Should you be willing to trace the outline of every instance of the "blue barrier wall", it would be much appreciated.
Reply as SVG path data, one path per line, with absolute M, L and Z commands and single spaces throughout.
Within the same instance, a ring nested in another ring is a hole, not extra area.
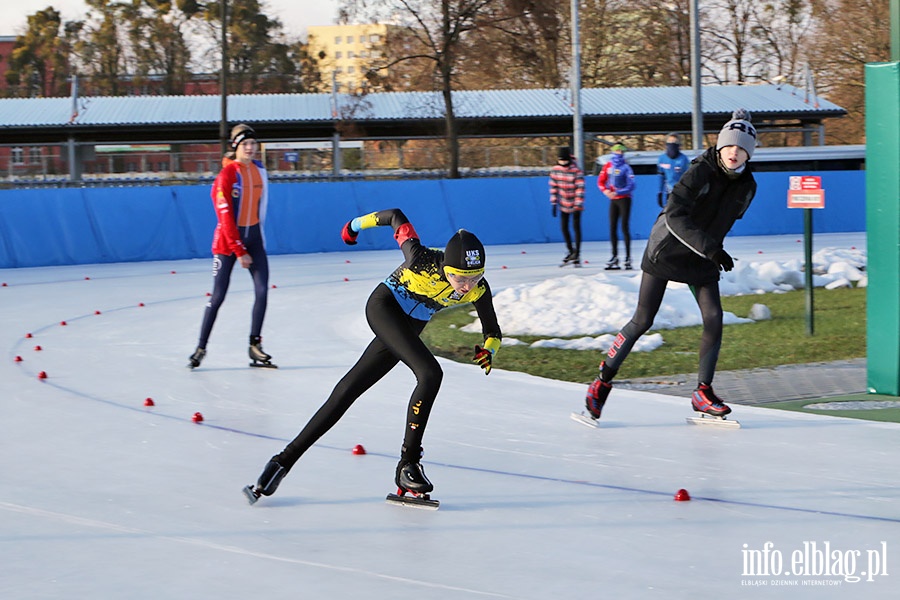
M 558 220 L 551 217 L 547 177 L 308 183 L 272 183 L 265 237 L 270 254 L 326 252 L 346 249 L 338 236 L 341 228 L 351 217 L 386 208 L 401 207 L 426 243 L 440 248 L 459 227 L 475 232 L 487 245 L 562 242 Z M 0 190 L 0 268 L 197 258 L 209 256 L 215 217 L 207 186 L 176 186 L 168 187 Z M 826 194 L 826 208 L 814 212 L 815 233 L 865 231 L 865 174 L 862 170 L 812 173 L 756 173 L 760 191 L 744 219 L 735 224 L 734 235 L 800 234 L 803 230 L 803 210 L 786 208 L 789 175 L 820 175 Z M 659 211 L 656 203 L 657 177 L 638 176 L 630 226 L 634 239 L 645 239 Z M 596 188 L 596 177 L 588 177 L 583 232 L 585 241 L 608 241 L 608 201 Z M 387 249 L 396 247 L 389 231 L 370 230 L 360 237 L 359 249 Z

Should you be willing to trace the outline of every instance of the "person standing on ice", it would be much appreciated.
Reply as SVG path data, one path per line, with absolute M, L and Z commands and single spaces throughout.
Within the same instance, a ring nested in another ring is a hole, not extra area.
M 493 304 L 490 286 L 485 278 L 485 248 L 474 234 L 461 229 L 452 236 L 443 251 L 423 246 L 412 224 L 400 209 L 388 209 L 355 218 L 344 226 L 341 235 L 346 244 L 355 246 L 360 231 L 375 227 L 391 227 L 405 261 L 371 292 L 365 310 L 366 318 L 375 336 L 356 363 L 334 388 L 329 397 L 294 440 L 266 464 L 255 487 L 247 486 L 244 490 L 252 504 L 262 495 L 268 496 L 274 493 L 282 479 L 307 450 L 333 426 L 359 397 L 402 361 L 416 376 L 416 385 L 408 402 L 407 423 L 395 476 L 399 495 L 408 492 L 420 496 L 432 491 L 433 487 L 419 462 L 423 455 L 422 442 L 429 416 L 443 378 L 443 372 L 437 360 L 419 336 L 433 315 L 442 309 L 472 302 L 481 323 L 484 337 L 483 346 L 476 345 L 473 359 L 488 375 L 502 338 Z
M 612 254 L 605 267 L 606 270 L 619 270 L 618 251 L 618 223 L 620 219 L 624 243 L 625 253 L 624 269 L 631 270 L 631 250 L 630 217 L 633 192 L 635 188 L 635 176 L 631 167 L 623 156 L 627 148 L 619 142 L 611 147 L 612 154 L 610 159 L 603 167 L 598 177 L 597 183 L 600 191 L 610 200 L 609 213 L 610 238 Z
M 218 222 L 213 237 L 213 290 L 205 308 L 197 347 L 189 359 L 188 367 L 194 369 L 200 365 L 206 354 L 206 347 L 220 307 L 225 298 L 229 286 L 231 273 L 236 262 L 249 271 L 253 282 L 255 297 L 252 313 L 248 353 L 252 361 L 251 366 L 276 367 L 271 362 L 271 356 L 264 352 L 261 345 L 261 330 L 267 306 L 269 269 L 263 233 L 268 197 L 268 183 L 267 172 L 262 162 L 256 158 L 260 146 L 255 132 L 249 125 L 239 124 L 232 129 L 230 137 L 231 150 L 223 159 L 223 167 L 213 183 L 211 194 Z
M 560 147 L 558 151 L 557 164 L 553 166 L 549 177 L 550 199 L 552 214 L 555 218 L 559 209 L 562 234 L 567 248 L 567 253 L 560 266 L 571 264 L 580 268 L 580 250 L 582 238 L 581 219 L 584 203 L 584 180 L 582 172 L 572 155 L 570 147 Z M 572 233 L 569 226 L 570 219 L 572 223 Z
M 699 351 L 698 385 L 692 396 L 692 406 L 695 411 L 719 417 L 729 414 L 732 410 L 713 392 L 712 383 L 722 339 L 723 317 L 719 288 L 720 271 L 731 271 L 735 263 L 723 246 L 724 239 L 737 219 L 743 216 L 755 195 L 757 186 L 748 163 L 757 144 L 757 133 L 748 110 L 737 109 L 718 135 L 716 147 L 708 149 L 696 159 L 674 187 L 668 202 L 652 228 L 641 263 L 642 274 L 637 307 L 632 318 L 618 334 L 600 366 L 599 377 L 588 387 L 586 407 L 590 417 L 598 420 L 612 387 L 611 383 L 638 338 L 649 330 L 660 307 L 669 280 L 689 284 L 701 312 L 703 327 Z

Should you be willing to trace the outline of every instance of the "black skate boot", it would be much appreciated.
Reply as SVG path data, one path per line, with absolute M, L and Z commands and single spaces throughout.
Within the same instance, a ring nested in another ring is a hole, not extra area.
M 423 508 L 438 509 L 439 501 L 431 499 L 429 495 L 434 486 L 427 477 L 422 466 L 419 461 L 423 453 L 421 447 L 410 451 L 405 447 L 403 447 L 400 460 L 396 468 L 395 481 L 397 488 L 396 494 L 389 494 L 386 499 L 389 503 L 401 504 Z M 405 496 L 408 492 L 412 496 Z
M 723 418 L 732 411 L 720 398 L 715 395 L 711 386 L 706 384 L 700 384 L 696 390 L 692 393 L 692 407 L 694 411 L 714 417 Z
M 580 253 L 576 251 L 571 261 L 575 268 L 581 268 Z
M 410 492 L 414 494 L 427 494 L 433 490 L 433 485 L 425 475 L 424 470 L 419 461 L 423 455 L 423 451 L 421 447 L 417 449 L 409 450 L 405 447 L 403 447 L 400 460 L 397 466 L 395 480 L 400 495 L 406 492 Z
M 625 261 L 623 266 L 624 270 L 632 270 L 632 263 L 630 257 L 626 257 Z
M 248 349 L 248 353 L 251 360 L 250 366 L 254 367 L 277 368 L 277 366 L 270 361 L 272 357 L 263 351 L 262 349 L 260 336 L 250 336 L 250 344 Z
M 605 270 L 620 270 L 619 262 L 617 256 L 614 256 L 606 263 Z
M 560 267 L 563 267 L 569 264 L 574 260 L 575 256 L 575 251 L 570 249 L 560 265 Z
M 200 365 L 206 354 L 206 350 L 203 348 L 197 347 L 193 354 L 189 357 L 189 361 L 188 368 L 193 369 Z
M 269 496 L 273 494 L 288 471 L 281 465 L 277 461 L 275 456 L 266 464 L 262 473 L 259 477 L 256 486 L 248 485 L 243 488 L 243 491 L 251 505 L 256 503 L 260 496 Z

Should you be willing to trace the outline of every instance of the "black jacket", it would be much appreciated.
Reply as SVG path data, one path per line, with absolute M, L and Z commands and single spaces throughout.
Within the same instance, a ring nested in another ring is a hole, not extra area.
M 719 165 L 716 149 L 712 147 L 696 158 L 674 188 L 663 211 L 659 215 L 651 231 L 641 265 L 642 270 L 652 275 L 668 280 L 697 285 L 718 281 L 720 275 L 717 265 L 709 259 L 717 250 L 723 248 L 723 240 L 737 219 L 741 218 L 749 206 L 756 192 L 756 183 L 749 163 L 739 176 L 731 179 Z

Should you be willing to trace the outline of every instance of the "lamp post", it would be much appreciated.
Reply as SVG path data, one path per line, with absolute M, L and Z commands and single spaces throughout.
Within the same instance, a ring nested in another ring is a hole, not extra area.
M 228 128 L 227 101 L 228 55 L 227 48 L 227 0 L 220 0 L 221 40 L 221 49 L 222 53 L 221 60 L 220 87 L 220 103 L 221 111 L 219 133 L 221 151 L 223 155 L 227 152 L 229 143 Z

